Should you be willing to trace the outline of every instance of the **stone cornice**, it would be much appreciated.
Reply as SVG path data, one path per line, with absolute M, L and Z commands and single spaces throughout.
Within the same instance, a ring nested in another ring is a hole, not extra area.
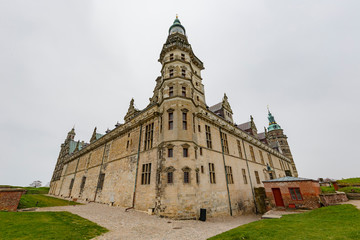
M 231 134 L 232 134 L 247 142 L 275 155 L 281 159 L 291 163 L 291 160 L 285 156 L 274 150 L 257 139 L 249 135 L 226 121 L 212 112 L 202 107 L 200 107 L 198 114 L 197 112 L 197 117 L 202 118 L 202 119 L 222 128 Z
M 64 164 L 68 163 L 95 149 L 104 145 L 108 142 L 126 133 L 130 130 L 135 128 L 144 123 L 158 116 L 159 114 L 157 105 L 153 105 L 147 108 L 146 108 L 133 118 L 127 122 L 117 127 L 97 140 L 88 145 L 79 151 L 71 155 L 66 157 L 64 160 Z

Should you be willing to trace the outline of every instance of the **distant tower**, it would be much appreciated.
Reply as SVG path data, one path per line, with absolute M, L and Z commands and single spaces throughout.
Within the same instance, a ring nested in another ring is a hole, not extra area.
M 278 144 L 283 155 L 290 159 L 294 176 L 298 178 L 298 173 L 291 153 L 290 148 L 287 141 L 287 136 L 283 133 L 283 129 L 281 129 L 280 125 L 277 124 L 274 117 L 268 109 L 268 115 L 269 125 L 267 134 L 268 142 L 273 145 L 274 145 Z

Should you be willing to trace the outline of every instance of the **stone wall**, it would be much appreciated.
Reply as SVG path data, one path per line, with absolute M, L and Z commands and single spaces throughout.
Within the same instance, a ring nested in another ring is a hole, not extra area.
M 329 194 L 320 194 L 320 199 L 322 204 L 325 206 L 335 205 L 339 203 L 348 201 L 348 199 L 345 193 L 341 192 L 337 192 L 339 193 Z
M 0 188 L 0 211 L 16 211 L 21 197 L 24 192 L 26 192 L 27 191 L 22 189 L 4 188 Z

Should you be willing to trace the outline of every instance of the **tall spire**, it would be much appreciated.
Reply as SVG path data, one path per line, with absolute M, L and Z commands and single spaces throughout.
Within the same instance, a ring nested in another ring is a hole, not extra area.
M 179 33 L 183 35 L 187 35 L 186 34 L 185 28 L 181 25 L 180 19 L 179 21 L 178 15 L 176 15 L 176 19 L 174 20 L 173 24 L 169 29 L 169 35 L 176 33 Z
M 268 116 L 269 124 L 268 131 L 277 130 L 277 129 L 281 129 L 281 128 L 276 122 L 274 117 L 271 113 L 269 109 L 269 106 L 268 109 Z

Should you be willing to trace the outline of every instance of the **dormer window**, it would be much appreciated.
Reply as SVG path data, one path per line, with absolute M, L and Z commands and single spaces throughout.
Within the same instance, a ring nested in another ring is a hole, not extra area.
M 174 71 L 175 70 L 171 69 L 169 71 L 169 76 L 172 77 L 174 76 Z
M 181 60 L 185 61 L 185 54 L 181 54 Z
M 182 69 L 182 77 L 185 77 L 186 75 L 186 70 L 184 69 Z
M 172 52 L 170 55 L 170 61 L 174 60 L 174 54 Z

